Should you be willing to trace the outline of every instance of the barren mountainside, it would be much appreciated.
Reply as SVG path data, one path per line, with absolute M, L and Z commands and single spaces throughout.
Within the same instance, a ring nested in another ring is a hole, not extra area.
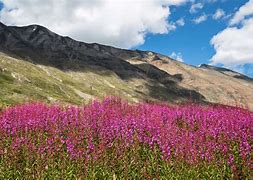
M 148 51 L 130 50 L 121 49 L 94 43 L 90 44 L 76 41 L 68 37 L 64 37 L 56 34 L 44 27 L 37 25 L 33 25 L 22 27 L 6 26 L 0 23 L 0 103 L 6 105 L 32 100 L 41 100 L 51 102 L 61 102 L 77 104 L 83 103 L 95 98 L 101 98 L 108 95 L 119 96 L 134 102 L 145 100 L 177 102 L 192 100 L 200 102 L 206 102 L 219 103 L 231 105 L 239 105 L 253 110 L 253 79 L 233 71 L 224 68 L 220 68 L 207 65 L 202 65 L 198 67 L 191 66 L 174 60 L 166 56 L 153 52 Z

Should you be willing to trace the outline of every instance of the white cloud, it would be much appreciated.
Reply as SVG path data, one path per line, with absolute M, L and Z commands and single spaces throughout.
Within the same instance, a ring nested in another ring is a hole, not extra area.
M 226 67 L 236 70 L 246 64 L 253 64 L 253 17 L 246 18 L 249 14 L 249 12 L 253 12 L 253 6 L 250 6 L 252 11 L 249 11 L 249 7 L 249 3 L 247 3 L 239 9 L 232 18 L 230 22 L 232 26 L 228 27 L 216 35 L 212 38 L 211 43 L 213 45 L 216 52 L 214 56 L 211 59 L 211 64 L 215 65 L 222 64 Z
M 160 34 L 166 34 L 171 30 L 175 29 L 175 25 L 168 22 L 170 11 L 169 6 L 174 5 L 180 5 L 189 0 L 135 0 L 86 0 L 88 1 L 80 0 L 43 0 L 2 0 L 4 7 L 0 12 L 0 20 L 8 25 L 18 25 L 39 24 L 47 27 L 51 30 L 62 35 L 66 35 L 85 42 L 95 42 L 127 48 L 143 44 L 147 33 Z
M 239 28 L 237 27 L 229 27 L 222 31 L 212 38 L 211 43 L 214 46 L 216 53 L 212 58 L 211 60 L 212 64 L 219 64 L 219 63 L 223 64 L 228 67 L 237 66 L 237 65 L 249 63 L 253 63 L 253 18 L 251 18 L 243 23 L 243 26 Z
M 241 22 L 243 20 L 248 16 L 253 15 L 253 0 L 249 0 L 244 6 L 240 7 L 240 8 L 236 13 L 232 19 L 230 21 L 230 25 L 234 25 Z
M 191 14 L 196 13 L 196 12 L 204 7 L 204 4 L 202 3 L 194 3 L 196 4 L 192 4 L 190 8 L 190 11 L 189 11 Z
M 182 54 L 179 52 L 180 53 L 172 52 L 170 56 L 172 59 L 182 62 L 184 62 Z
M 225 14 L 224 10 L 220 9 L 217 9 L 215 13 L 212 17 L 213 19 L 217 20 L 225 16 Z
M 177 26 L 176 27 L 177 24 L 173 22 L 170 22 L 168 25 L 168 30 L 171 31 L 176 30 Z
M 178 19 L 176 22 L 172 22 L 168 23 L 168 28 L 167 26 L 168 30 L 168 31 L 172 31 L 176 30 L 177 26 L 184 26 L 185 24 L 185 22 L 183 18 Z
M 193 19 L 193 21 L 195 24 L 199 24 L 207 20 L 208 16 L 205 14 L 204 14 L 200 16 L 195 19 Z
M 185 24 L 184 18 L 181 18 L 177 20 L 176 23 L 178 26 L 184 26 Z

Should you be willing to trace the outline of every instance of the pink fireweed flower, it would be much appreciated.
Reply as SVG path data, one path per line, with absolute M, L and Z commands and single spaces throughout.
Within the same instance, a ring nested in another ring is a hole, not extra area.
M 21 105 L 4 110 L 0 115 L 0 131 L 1 135 L 0 144 L 0 152 L 4 151 L 5 146 L 7 139 L 15 153 L 21 147 L 30 147 L 28 151 L 40 154 L 47 153 L 49 154 L 66 153 L 72 158 L 87 158 L 88 156 L 99 158 L 100 154 L 106 149 L 118 148 L 117 153 L 121 153 L 126 149 L 137 144 L 147 146 L 151 149 L 158 147 L 163 157 L 168 159 L 173 158 L 183 159 L 189 163 L 194 163 L 198 161 L 213 161 L 217 157 L 223 157 L 230 162 L 234 162 L 233 149 L 233 143 L 238 145 L 239 155 L 245 165 L 250 164 L 251 161 L 249 157 L 252 152 L 253 122 L 253 114 L 243 109 L 223 106 L 203 106 L 195 104 L 191 104 L 172 106 L 142 103 L 138 104 L 129 104 L 117 98 L 107 98 L 101 102 L 95 101 L 81 108 L 77 107 L 62 107 L 55 105 L 49 106 L 39 103 Z

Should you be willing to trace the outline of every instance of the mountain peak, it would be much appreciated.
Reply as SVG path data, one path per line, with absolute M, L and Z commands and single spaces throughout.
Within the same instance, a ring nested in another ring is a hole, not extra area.
M 7 26 L 5 25 L 4 24 L 0 22 L 0 27 L 2 28 Z
M 236 72 L 229 69 L 223 67 L 219 67 L 206 64 L 202 64 L 198 67 L 202 68 L 213 69 L 213 70 L 222 71 L 228 71 L 235 72 L 236 74 Z
M 192 100 L 200 102 L 226 103 L 230 105 L 238 103 L 238 100 L 253 109 L 252 95 L 253 87 L 252 80 L 246 76 L 224 68 L 216 67 L 204 64 L 199 68 L 175 61 L 168 57 L 151 51 L 129 50 L 112 47 L 95 43 L 86 43 L 74 40 L 68 37 L 61 36 L 40 25 L 32 25 L 20 27 L 1 25 L 2 29 L 0 32 L 0 51 L 10 56 L 15 57 L 34 64 L 34 66 L 40 69 L 36 72 L 41 72 L 41 66 L 45 69 L 46 67 L 57 68 L 64 76 L 68 76 L 68 82 L 75 82 L 78 80 L 77 84 L 72 83 L 59 85 L 64 91 L 65 85 L 69 86 L 75 86 L 74 92 L 79 96 L 86 97 L 85 92 L 95 93 L 90 90 L 96 88 L 96 93 L 101 89 L 110 89 L 106 92 L 112 92 L 119 91 L 126 96 L 135 99 L 149 99 L 163 101 L 171 101 L 176 102 Z M 93 74 L 93 76 L 102 75 L 98 81 L 90 77 L 88 79 L 86 71 Z M 70 76 L 67 72 L 78 72 L 79 76 L 71 74 Z M 81 90 L 89 83 L 92 88 Z M 17 77 L 17 72 L 12 72 L 13 77 Z M 54 77 L 59 80 L 62 77 Z M 47 68 L 45 71 L 50 74 Z M 43 82 L 44 85 L 50 82 Z M 119 88 L 118 84 L 124 88 Z M 94 88 L 95 81 L 97 85 Z M 66 93 L 66 90 L 61 93 Z

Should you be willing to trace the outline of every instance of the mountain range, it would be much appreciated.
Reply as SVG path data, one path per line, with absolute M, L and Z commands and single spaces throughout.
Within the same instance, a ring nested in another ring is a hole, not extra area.
M 204 103 L 216 103 L 235 106 L 241 106 L 253 110 L 253 79 L 237 72 L 227 69 L 203 64 L 197 67 L 188 65 L 161 54 L 150 51 L 130 50 L 122 49 L 95 43 L 85 43 L 74 40 L 69 37 L 61 36 L 40 25 L 32 25 L 20 27 L 14 26 L 7 26 L 1 23 L 0 24 L 0 106 L 30 101 L 60 102 L 69 104 L 80 104 L 88 102 L 94 99 L 100 99 L 106 96 L 118 96 L 131 102 L 150 101 L 164 101 L 174 103 L 193 101 Z

